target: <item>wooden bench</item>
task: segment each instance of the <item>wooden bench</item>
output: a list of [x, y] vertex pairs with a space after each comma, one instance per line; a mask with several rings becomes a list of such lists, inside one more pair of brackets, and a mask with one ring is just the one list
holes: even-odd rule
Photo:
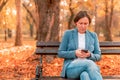
[[[36, 49], [35, 54], [37, 55], [41, 55], [40, 58], [40, 63], [41, 64], [37, 65], [36, 70], [36, 75], [35, 79], [38, 80], [78, 80], [76, 79], [66, 79], [59, 77], [61, 76], [56, 77], [52, 76], [54, 77], [48, 77], [42, 76], [42, 67], [43, 69], [42, 64], [42, 56], [45, 55], [57, 55], [58, 49], [60, 42], [37, 42], [36, 45]], [[120, 42], [100, 42], [100, 46], [102, 54], [103, 55], [111, 55], [120, 54]], [[115, 79], [115, 80], [119, 79], [120, 80], [120, 76], [116, 77], [118, 76], [103, 76], [104, 79]]]

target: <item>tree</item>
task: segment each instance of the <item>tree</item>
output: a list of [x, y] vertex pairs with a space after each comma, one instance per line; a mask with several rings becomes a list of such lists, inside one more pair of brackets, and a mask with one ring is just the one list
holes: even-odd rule
[[[1, 0], [0, 3], [0, 13], [2, 11], [3, 7], [7, 4], [8, 0]], [[6, 26], [6, 22], [4, 25], [5, 29], [4, 33], [5, 31], [5, 41], [7, 41], [7, 35]], [[4, 17], [5, 19], [5, 14]]]
[[15, 44], [15, 46], [21, 46], [22, 44], [22, 36], [21, 29], [22, 23], [21, 10], [21, 0], [15, 0], [16, 4], [15, 2], [16, 6], [17, 14], [17, 18], [16, 31]]
[[[28, 6], [30, 5], [30, 2], [29, 5], [28, 4], [26, 6], [25, 3], [22, 4], [25, 9], [27, 12], [29, 16], [26, 16], [26, 19], [28, 23], [30, 28], [30, 37], [33, 37], [33, 32], [35, 31], [33, 30], [34, 29], [33, 26], [34, 26], [34, 24], [36, 25], [36, 21], [34, 15], [32, 14], [32, 11], [31, 12]], [[31, 16], [29, 17], [29, 16]], [[33, 24], [33, 23], [35, 23]], [[32, 19], [32, 20], [31, 19]]]
[[60, 0], [35, 0], [36, 7], [38, 12], [39, 18], [38, 34], [38, 41], [47, 41], [45, 42], [50, 41], [58, 41], [59, 39], [59, 34], [58, 36], [59, 32], [59, 10], [60, 12], [59, 6]]
[[105, 25], [104, 32], [105, 40], [108, 41], [112, 41], [111, 29], [112, 19], [114, 6], [113, 4], [113, 0], [111, 0], [110, 12], [109, 13], [108, 0], [105, 0]]
[[70, 0], [69, 4], [69, 8], [70, 14], [71, 14], [69, 19], [68, 22], [68, 29], [70, 29], [74, 27], [72, 22], [74, 17], [74, 10], [73, 12], [74, 8], [70, 7], [72, 6], [72, 0]]
[[0, 3], [1, 3], [0, 6], [0, 11], [1, 11], [8, 1], [9, 0], [1, 0]]
[[98, 36], [100, 32], [100, 27], [98, 25], [98, 21], [97, 8], [98, 8], [97, 4], [98, 6], [97, 2], [99, 1], [95, 0], [94, 3], [95, 7], [94, 5], [94, 11], [95, 19], [95, 23], [94, 28], [95, 26], [95, 31], [97, 34]]
[[34, 30], [33, 26], [33, 22], [31, 22], [30, 18], [27, 16], [26, 15], [26, 19], [29, 25], [30, 35], [30, 37], [33, 37]]

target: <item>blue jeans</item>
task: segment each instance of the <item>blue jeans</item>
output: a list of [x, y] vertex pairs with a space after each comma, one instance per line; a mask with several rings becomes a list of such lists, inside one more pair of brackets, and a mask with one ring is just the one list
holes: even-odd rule
[[101, 75], [100, 72], [99, 68], [94, 61], [86, 59], [78, 59], [80, 58], [76, 59], [69, 64], [66, 71], [66, 74], [68, 78], [80, 78], [80, 80], [103, 80]]

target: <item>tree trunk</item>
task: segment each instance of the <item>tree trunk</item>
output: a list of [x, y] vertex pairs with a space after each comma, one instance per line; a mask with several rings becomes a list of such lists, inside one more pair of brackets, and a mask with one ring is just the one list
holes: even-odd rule
[[73, 21], [72, 23], [74, 16], [73, 8], [71, 8], [72, 4], [72, 0], [70, 0], [69, 4], [69, 8], [70, 14], [71, 14], [69, 19], [68, 22], [68, 29], [71, 29], [75, 27], [74, 25], [73, 27]]
[[94, 11], [95, 19], [95, 23], [94, 28], [95, 26], [95, 31], [99, 37], [100, 31], [100, 27], [98, 25], [98, 21], [97, 8], [97, 1], [96, 0], [94, 1], [95, 9], [95, 13]]
[[22, 38], [21, 27], [22, 23], [21, 10], [21, 0], [15, 0], [16, 4], [15, 2], [16, 6], [17, 14], [17, 18], [16, 31], [15, 44], [15, 46], [21, 46], [22, 44]]
[[1, 2], [0, 0], [1, 5], [0, 3], [0, 13], [2, 11], [3, 7], [7, 4], [8, 0], [2, 0]]
[[58, 41], [59, 39], [59, 34], [58, 36], [59, 32], [59, 12], [60, 8], [59, 10], [59, 4], [60, 0], [36, 0], [36, 6], [38, 7], [37, 10], [38, 8], [39, 20], [38, 35], [38, 41], [47, 41], [45, 42], [50, 41]]
[[[33, 37], [34, 30], [32, 29], [34, 29], [33, 22], [35, 25], [36, 31], [37, 33], [37, 29], [38, 25], [37, 26], [38, 21], [38, 17], [36, 17], [38, 12], [36, 10], [36, 13], [32, 13], [27, 6], [29, 5], [25, 5], [24, 3], [22, 4], [23, 6], [26, 10], [30, 17], [31, 17], [32, 21], [30, 20], [28, 16], [26, 16], [26, 18], [29, 24], [30, 28], [30, 37]], [[37, 34], [36, 37], [35, 39], [37, 39]], [[37, 7], [36, 6], [36, 8], [37, 8]]]
[[38, 40], [38, 30], [40, 18], [39, 20], [39, 12], [38, 14], [39, 10], [38, 7], [39, 9], [38, 0], [34, 0], [36, 9], [35, 19], [36, 25], [35, 23], [36, 29], [36, 35], [35, 40]]
[[[38, 36], [37, 38], [39, 38], [36, 40], [41, 41], [50, 42], [50, 41], [52, 42], [59, 41], [59, 9], [60, 11], [59, 6], [60, 0], [36, 0], [36, 3], [35, 1], [38, 10], [36, 11], [38, 11], [39, 21], [39, 25], [37, 31], [38, 29], [37, 33], [38, 33], [37, 37]], [[45, 56], [45, 57], [47, 61], [48, 62], [49, 62], [54, 59], [55, 56], [51, 57], [53, 56]]]
[[109, 15], [108, 8], [109, 10], [108, 5], [108, 4], [107, 0], [105, 0], [105, 10], [106, 8], [105, 13], [105, 26], [104, 31], [105, 41], [112, 41], [111, 33], [110, 28], [110, 26], [109, 23], [110, 25], [109, 20]]
[[5, 41], [7, 41], [7, 32], [6, 27], [4, 33], [5, 31]]
[[34, 24], [29, 24], [30, 28], [30, 37], [33, 37], [34, 30], [33, 25]]
[[12, 30], [8, 28], [7, 32], [8, 30], [8, 37], [11, 38], [12, 38]]
[[112, 26], [113, 15], [114, 3], [113, 5], [113, 0], [111, 0], [111, 4], [110, 8], [111, 8], [110, 16], [110, 20], [109, 25], [111, 29]]
[[29, 25], [30, 35], [30, 37], [33, 37], [34, 28], [33, 27], [33, 23], [27, 15], [26, 18], [26, 19]]

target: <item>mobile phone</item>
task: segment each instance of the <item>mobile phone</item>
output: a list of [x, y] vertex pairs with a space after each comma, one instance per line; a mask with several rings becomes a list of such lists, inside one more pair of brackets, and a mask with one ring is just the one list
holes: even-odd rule
[[81, 51], [85, 52], [86, 54], [88, 51], [89, 50], [82, 49]]

